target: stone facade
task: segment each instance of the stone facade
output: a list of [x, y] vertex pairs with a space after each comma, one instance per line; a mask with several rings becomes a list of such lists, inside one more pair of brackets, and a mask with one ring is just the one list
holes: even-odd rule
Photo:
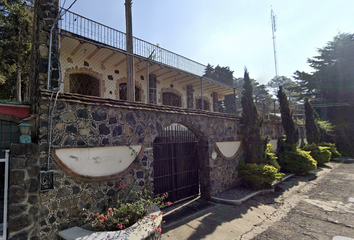
[[[179, 123], [188, 127], [196, 136], [198, 140], [200, 179], [202, 196], [206, 198], [228, 189], [236, 187], [239, 183], [237, 175], [237, 163], [242, 157], [242, 151], [233, 159], [227, 160], [218, 155], [215, 160], [210, 157], [215, 150], [214, 142], [235, 141], [240, 140], [240, 128], [239, 119], [233, 115], [184, 109], [162, 106], [151, 107], [142, 103], [127, 103], [123, 101], [113, 101], [106, 99], [77, 97], [71, 94], [60, 94], [52, 116], [53, 123], [52, 138], [52, 150], [63, 148], [80, 147], [117, 146], [129, 144], [133, 145], [140, 144], [146, 149], [141, 158], [141, 164], [135, 162], [132, 167], [117, 175], [115, 179], [102, 178], [96, 181], [90, 181], [73, 176], [56, 163], [55, 159], [51, 158], [50, 163], [50, 169], [54, 170], [54, 190], [40, 193], [40, 226], [41, 239], [54, 239], [58, 231], [82, 224], [80, 209], [89, 207], [95, 209], [103, 209], [109, 202], [114, 200], [117, 189], [117, 184], [121, 181], [131, 185], [135, 180], [140, 187], [151, 187], [153, 183], [153, 166], [154, 158], [152, 149], [154, 140], [166, 127], [173, 123]], [[41, 109], [39, 134], [40, 165], [43, 169], [46, 165], [48, 146], [48, 118], [47, 114], [50, 101], [50, 92], [43, 91]], [[278, 131], [274, 124], [270, 123], [265, 126], [265, 131], [271, 134], [270, 138], [274, 138]]]
[[194, 107], [194, 94], [193, 94], [194, 92], [193, 85], [187, 85], [187, 108], [193, 109]]
[[[33, 141], [37, 143], [30, 146], [21, 145], [12, 152], [13, 163], [11, 168], [10, 185], [10, 202], [9, 207], [12, 214], [9, 226], [11, 239], [38, 239], [49, 240], [56, 239], [59, 231], [82, 224], [81, 208], [102, 209], [115, 199], [119, 182], [124, 182], [131, 186], [135, 180], [138, 188], [152, 187], [154, 158], [152, 149], [154, 140], [168, 126], [174, 123], [179, 123], [189, 128], [198, 139], [198, 160], [202, 198], [206, 198], [223, 191], [236, 187], [239, 183], [237, 175], [237, 165], [242, 156], [242, 150], [232, 159], [224, 159], [218, 155], [212, 159], [212, 155], [215, 151], [214, 142], [240, 141], [240, 128], [239, 117], [227, 114], [158, 105], [163, 101], [158, 95], [164, 91], [182, 95], [170, 85], [157, 91], [158, 80], [152, 74], [149, 83], [149, 104], [108, 99], [96, 97], [60, 93], [57, 100], [51, 91], [40, 90], [46, 87], [48, 59], [49, 31], [58, 12], [58, 0], [42, 0], [35, 3], [35, 23], [32, 66], [34, 70], [31, 85], [31, 112], [37, 114], [36, 123], [33, 129]], [[52, 154], [56, 149], [77, 147], [78, 148], [90, 147], [121, 146], [126, 144], [143, 146], [145, 150], [139, 162], [138, 158], [128, 169], [112, 178], [101, 178], [94, 181], [77, 177], [68, 173], [68, 169], [58, 164]], [[47, 168], [48, 153], [50, 155], [49, 168], [54, 171], [54, 189], [44, 192], [39, 192], [39, 170]], [[268, 123], [264, 126], [266, 133], [273, 139], [280, 135], [281, 126]], [[199, 96], [194, 97], [207, 101], [211, 109], [216, 109], [216, 105], [210, 105], [209, 96], [216, 102], [217, 95]], [[192, 99], [184, 98], [188, 106], [193, 108], [193, 88], [188, 90]], [[51, 149], [50, 153], [48, 138], [52, 133]], [[48, 116], [49, 108], [53, 108], [52, 114]], [[56, 86], [56, 78], [51, 85]], [[55, 62], [53, 66], [55, 72], [56, 68]], [[58, 52], [54, 49], [54, 55]]]
[[39, 166], [39, 152], [38, 145], [34, 144], [12, 144], [11, 149], [9, 172], [9, 184], [8, 231], [8, 240], [27, 239], [36, 240], [41, 239], [39, 229], [40, 222], [39, 219], [47, 216], [40, 215], [39, 183], [39, 175], [40, 171]]

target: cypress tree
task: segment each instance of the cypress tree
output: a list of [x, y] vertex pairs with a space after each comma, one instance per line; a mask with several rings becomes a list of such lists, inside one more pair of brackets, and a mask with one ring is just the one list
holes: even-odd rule
[[305, 110], [305, 121], [306, 119], [305, 126], [306, 130], [307, 138], [308, 143], [314, 143], [317, 145], [319, 144], [321, 136], [320, 131], [315, 120], [316, 112], [315, 113], [311, 104], [308, 99], [307, 97], [305, 100], [304, 106]]
[[299, 140], [299, 134], [298, 129], [297, 129], [293, 120], [286, 94], [285, 93], [282, 86], [280, 86], [279, 89], [278, 94], [277, 96], [280, 104], [280, 108], [282, 123], [283, 128], [285, 132], [286, 136], [285, 145], [286, 143], [285, 149], [291, 151], [295, 151]]
[[253, 97], [253, 87], [247, 69], [245, 69], [244, 76], [244, 82], [242, 95], [241, 102], [243, 110], [242, 115], [242, 140], [244, 152], [245, 160], [246, 163], [256, 163], [258, 164], [265, 163], [265, 153], [267, 141], [263, 134], [263, 119], [259, 115]]

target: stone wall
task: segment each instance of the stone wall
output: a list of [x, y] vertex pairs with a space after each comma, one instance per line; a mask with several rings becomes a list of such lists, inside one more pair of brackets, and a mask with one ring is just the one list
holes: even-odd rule
[[8, 240], [26, 239], [35, 240], [40, 239], [39, 226], [39, 219], [46, 216], [40, 216], [39, 193], [39, 176], [40, 170], [39, 168], [38, 145], [34, 144], [12, 144], [11, 147], [10, 163], [9, 168], [9, 196], [8, 203], [9, 201], [8, 212]]
[[[81, 179], [69, 174], [67, 170], [58, 165], [52, 157], [50, 161], [50, 169], [54, 170], [54, 190], [40, 193], [40, 225], [41, 239], [55, 239], [57, 232], [82, 223], [80, 208], [103, 209], [110, 201], [114, 201], [119, 182], [124, 182], [130, 185], [136, 180], [139, 187], [151, 187], [153, 183], [153, 153], [152, 149], [154, 140], [166, 127], [173, 123], [181, 123], [190, 129], [196, 136], [198, 140], [199, 163], [201, 192], [202, 196], [206, 198], [223, 191], [233, 188], [239, 184], [237, 173], [238, 162], [242, 157], [242, 151], [233, 159], [227, 160], [218, 155], [215, 159], [210, 158], [215, 150], [214, 143], [226, 141], [240, 141], [240, 128], [239, 119], [233, 115], [188, 109], [183, 109], [165, 106], [153, 106], [144, 103], [120, 101], [91, 97], [84, 97], [71, 94], [60, 94], [51, 117], [53, 121], [52, 140], [52, 151], [59, 148], [117, 146], [129, 144], [134, 145], [138, 144], [143, 146], [145, 150], [141, 158], [141, 165], [137, 161], [128, 169], [114, 178], [102, 178], [96, 181]], [[48, 141], [48, 109], [51, 96], [50, 92], [42, 91], [42, 99], [39, 134], [40, 166], [45, 169], [47, 161]], [[274, 138], [277, 133], [279, 125], [272, 123], [267, 123], [264, 129]]]

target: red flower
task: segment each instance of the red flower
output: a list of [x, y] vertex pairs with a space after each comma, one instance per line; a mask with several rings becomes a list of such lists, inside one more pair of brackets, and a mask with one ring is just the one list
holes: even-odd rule
[[157, 230], [160, 234], [162, 230], [160, 226]]
[[[122, 229], [123, 227], [122, 223], [119, 227], [119, 229]], [[118, 223], [118, 225], [119, 225], [119, 224]]]
[[128, 185], [122, 182], [120, 182], [119, 185], [119, 187], [124, 189], [124, 188]]

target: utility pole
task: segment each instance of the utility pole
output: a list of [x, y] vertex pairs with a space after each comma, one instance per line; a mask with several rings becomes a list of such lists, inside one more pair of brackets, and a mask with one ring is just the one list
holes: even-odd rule
[[126, 70], [127, 74], [127, 100], [130, 101], [135, 101], [135, 84], [134, 67], [133, 48], [133, 44], [132, 23], [132, 13], [131, 8], [132, 4], [132, 0], [125, 0], [125, 4], [126, 24], [126, 45], [127, 55], [126, 60], [127, 66]]
[[277, 64], [276, 49], [275, 39], [276, 37], [275, 38], [276, 26], [276, 16], [275, 16], [273, 11], [271, 8], [271, 15], [272, 31], [273, 47], [274, 56], [275, 70], [276, 78], [278, 75], [278, 68]]

